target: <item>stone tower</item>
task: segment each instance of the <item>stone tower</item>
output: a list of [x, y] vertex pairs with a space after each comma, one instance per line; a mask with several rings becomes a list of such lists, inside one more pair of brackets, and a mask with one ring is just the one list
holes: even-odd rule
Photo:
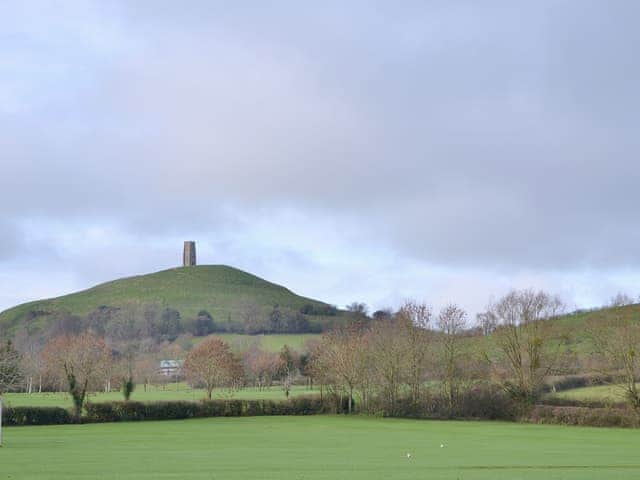
[[196, 250], [195, 241], [184, 241], [183, 260], [183, 266], [187, 267], [188, 266], [196, 266]]

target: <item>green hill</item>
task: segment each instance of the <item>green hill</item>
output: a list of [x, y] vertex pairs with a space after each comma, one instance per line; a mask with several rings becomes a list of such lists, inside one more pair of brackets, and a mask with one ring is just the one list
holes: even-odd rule
[[101, 284], [89, 289], [60, 297], [23, 304], [0, 313], [0, 328], [11, 332], [24, 321], [35, 323], [37, 327], [43, 327], [60, 312], [78, 316], [86, 316], [101, 309], [124, 309], [140, 311], [146, 307], [153, 306], [159, 309], [173, 309], [178, 311], [183, 319], [194, 317], [202, 310], [207, 310], [217, 323], [243, 323], [252, 309], [259, 315], [268, 315], [275, 305], [288, 312], [299, 312], [305, 305], [312, 315], [304, 315], [313, 324], [323, 324], [343, 315], [323, 302], [296, 295], [286, 288], [232, 267], [220, 265], [175, 268], [150, 274], [125, 278]]

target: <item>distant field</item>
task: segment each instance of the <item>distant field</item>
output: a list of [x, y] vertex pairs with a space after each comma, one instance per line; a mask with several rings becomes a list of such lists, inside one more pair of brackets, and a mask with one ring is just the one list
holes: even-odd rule
[[594, 480], [640, 478], [640, 430], [629, 430], [529, 425], [494, 422], [426, 421], [337, 416], [315, 416], [311, 417], [268, 417], [200, 419], [196, 420], [37, 427], [17, 427], [5, 429], [5, 447], [0, 449], [0, 478], [16, 480], [118, 479], [279, 480], [348, 480], [469, 479], [479, 480], [534, 479]]
[[[168, 384], [165, 388], [152, 386], [145, 392], [141, 385], [137, 387], [132, 396], [132, 400], [141, 401], [184, 400], [200, 400], [206, 398], [206, 391], [198, 389], [192, 389], [184, 384]], [[43, 393], [39, 394], [9, 393], [2, 396], [7, 406], [51, 406], [72, 407], [71, 397], [65, 393]], [[214, 398], [263, 399], [285, 400], [284, 392], [281, 387], [273, 387], [260, 391], [254, 388], [248, 388], [237, 391], [219, 390], [214, 392]], [[108, 393], [97, 393], [89, 395], [89, 401], [93, 402], [118, 401], [123, 399], [121, 392], [116, 391]], [[294, 386], [290, 395], [306, 395], [319, 394], [318, 390], [310, 390], [301, 386]]]
[[279, 352], [285, 344], [296, 350], [301, 351], [309, 340], [315, 339], [320, 340], [321, 334], [280, 334], [258, 335], [226, 334], [216, 334], [212, 335], [222, 338], [233, 346], [247, 346], [256, 341], [266, 351]]
[[555, 397], [586, 401], [587, 400], [610, 401], [624, 401], [624, 393], [621, 387], [617, 385], [601, 385], [599, 386], [594, 386], [571, 389], [554, 394]]

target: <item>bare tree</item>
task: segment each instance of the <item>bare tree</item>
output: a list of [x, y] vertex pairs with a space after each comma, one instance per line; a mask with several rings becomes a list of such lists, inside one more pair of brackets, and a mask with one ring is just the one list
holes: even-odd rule
[[80, 417], [86, 396], [90, 388], [94, 388], [104, 377], [104, 373], [109, 367], [111, 360], [111, 353], [106, 347], [104, 341], [89, 331], [76, 336], [60, 336], [50, 341], [45, 347], [43, 357], [53, 373], [66, 383], [67, 389], [73, 400], [76, 418]]
[[429, 330], [432, 314], [431, 308], [424, 303], [420, 303], [407, 299], [396, 315], [396, 321], [398, 328], [398, 334], [404, 344], [405, 366], [406, 370], [404, 376], [410, 387], [412, 403], [417, 403], [422, 393], [430, 362], [430, 356], [434, 353], [429, 349], [431, 336]]
[[232, 352], [228, 344], [219, 338], [213, 337], [204, 341], [191, 351], [186, 358], [183, 367], [185, 373], [187, 377], [192, 384], [202, 384], [206, 390], [208, 399], [211, 400], [213, 390], [216, 388], [232, 386], [242, 374], [242, 367], [240, 362]]
[[246, 298], [242, 298], [237, 304], [237, 310], [243, 324], [245, 333], [252, 334], [261, 333], [266, 329], [267, 317], [260, 304], [253, 299], [248, 297]]
[[483, 335], [487, 336], [491, 334], [498, 326], [498, 322], [495, 316], [490, 310], [486, 312], [478, 313], [476, 316], [477, 323]]
[[467, 325], [467, 316], [466, 312], [455, 304], [449, 304], [442, 309], [439, 314], [437, 320], [437, 325], [442, 334], [440, 338], [440, 367], [443, 392], [449, 403], [449, 408], [452, 408], [456, 403], [458, 397], [461, 374], [460, 362], [463, 351], [463, 346], [461, 342], [461, 334]]
[[252, 382], [260, 390], [271, 385], [273, 379], [276, 375], [280, 366], [278, 354], [266, 351], [261, 348], [256, 344], [252, 344], [243, 354], [243, 362], [245, 371], [248, 376], [248, 380]]
[[627, 294], [623, 292], [619, 292], [609, 300], [609, 307], [620, 307], [634, 304], [635, 302], [633, 298]]
[[345, 389], [348, 395], [348, 413], [352, 412], [352, 405], [354, 389], [361, 384], [362, 376], [365, 370], [365, 346], [362, 340], [360, 328], [356, 325], [352, 325], [344, 328], [335, 329], [324, 335], [321, 348], [322, 361], [326, 368], [330, 369], [335, 379], [336, 383]]
[[407, 345], [402, 332], [403, 327], [399, 322], [391, 321], [377, 321], [370, 327], [371, 349], [375, 354], [375, 361], [372, 363], [377, 387], [383, 401], [385, 410], [391, 413], [396, 411], [400, 396], [401, 388], [407, 377], [408, 365], [406, 351]]
[[625, 398], [628, 403], [636, 412], [640, 413], [640, 393], [638, 387], [637, 380], [640, 376], [640, 325], [637, 318], [626, 318], [617, 313], [613, 318], [599, 319], [588, 329], [597, 353], [604, 357], [610, 373], [615, 376], [621, 376]]
[[512, 397], [528, 404], [536, 399], [541, 389], [545, 377], [553, 372], [559, 366], [564, 338], [554, 338], [548, 320], [557, 316], [563, 311], [563, 305], [559, 298], [542, 291], [524, 290], [519, 291], [513, 290], [497, 302], [490, 306], [489, 311], [497, 321], [498, 327], [492, 336], [500, 354], [500, 363], [494, 365], [504, 388]]

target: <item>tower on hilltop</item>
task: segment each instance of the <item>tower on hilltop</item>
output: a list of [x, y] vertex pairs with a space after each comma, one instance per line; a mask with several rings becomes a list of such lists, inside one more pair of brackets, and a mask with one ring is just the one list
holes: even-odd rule
[[196, 266], [196, 250], [195, 241], [184, 241], [183, 260], [183, 266], [187, 267], [188, 266]]

